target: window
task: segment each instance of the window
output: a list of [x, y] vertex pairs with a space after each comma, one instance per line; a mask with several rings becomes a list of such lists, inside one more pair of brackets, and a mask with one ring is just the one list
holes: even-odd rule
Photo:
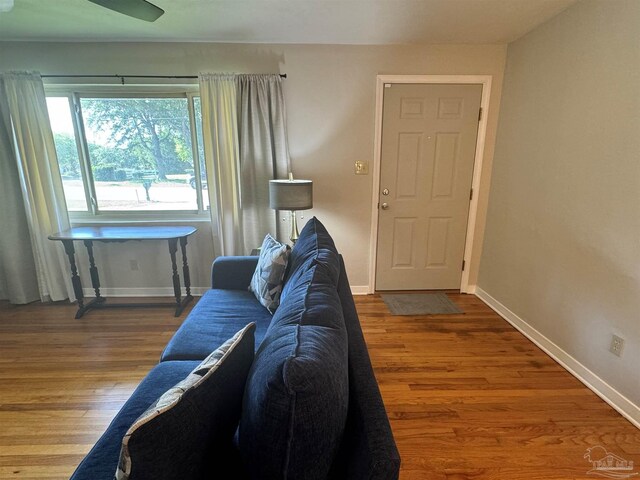
[[204, 215], [208, 207], [208, 199], [204, 160], [200, 100], [196, 93], [187, 90], [144, 93], [137, 91], [64, 91], [51, 89], [47, 95], [47, 104], [56, 147], [67, 207], [74, 220], [89, 218], [141, 220], [172, 217], [179, 219], [189, 215]]

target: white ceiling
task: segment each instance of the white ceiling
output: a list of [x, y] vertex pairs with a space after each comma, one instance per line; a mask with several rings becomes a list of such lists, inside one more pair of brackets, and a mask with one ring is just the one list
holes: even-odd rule
[[15, 0], [15, 7], [9, 13], [0, 13], [0, 40], [143, 41], [199, 41], [249, 43], [352, 44], [378, 44], [507, 43], [516, 39], [563, 10], [577, 0], [150, 0], [167, 12], [155, 22], [149, 23], [116, 13], [84, 0]]

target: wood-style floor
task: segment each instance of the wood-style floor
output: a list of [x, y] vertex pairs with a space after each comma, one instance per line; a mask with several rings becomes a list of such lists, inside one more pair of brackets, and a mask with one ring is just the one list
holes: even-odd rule
[[[374, 366], [402, 459], [401, 479], [458, 480], [587, 479], [590, 465], [584, 457], [587, 448], [598, 445], [637, 464], [636, 472], [640, 472], [640, 432], [474, 296], [453, 294], [449, 296], [466, 312], [462, 315], [420, 316], [392, 316], [378, 295], [355, 298]], [[172, 310], [163, 308], [93, 311], [80, 320], [73, 320], [75, 306], [34, 304], [16, 308], [0, 301], [0, 479], [67, 479], [144, 375], [156, 363], [162, 349], [182, 320], [172, 317]]]

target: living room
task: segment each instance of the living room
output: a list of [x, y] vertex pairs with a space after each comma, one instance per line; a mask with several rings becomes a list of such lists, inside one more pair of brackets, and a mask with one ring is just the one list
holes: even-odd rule
[[[235, 9], [223, 0], [210, 4], [229, 25], [214, 19], [208, 31], [201, 22], [185, 26], [188, 11], [176, 11], [173, 2], [155, 2], [167, 11], [156, 23], [141, 22], [81, 0], [58, 2], [16, 0], [12, 11], [0, 14], [0, 63], [2, 72], [31, 71], [67, 77], [44, 79], [47, 93], [82, 82], [72, 75], [90, 75], [81, 81], [119, 89], [123, 79], [97, 76], [122, 75], [127, 88], [150, 82], [133, 76], [196, 76], [201, 73], [287, 74], [282, 81], [291, 168], [296, 178], [313, 180], [313, 208], [302, 213], [301, 226], [314, 215], [324, 223], [342, 254], [385, 403], [421, 403], [392, 384], [425, 385], [419, 376], [406, 380], [406, 371], [393, 375], [393, 354], [408, 355], [404, 349], [384, 351], [384, 346], [402, 343], [380, 319], [423, 334], [424, 349], [434, 348], [443, 362], [451, 348], [424, 319], [388, 316], [376, 294], [372, 239], [376, 236], [379, 171], [379, 76], [491, 76], [484, 121], [481, 170], [473, 171], [475, 217], [465, 233], [474, 240], [465, 253], [467, 284], [451, 297], [465, 309], [470, 328], [483, 328], [468, 314], [478, 311], [505, 336], [503, 347], [516, 356], [518, 348], [530, 353], [534, 342], [548, 354], [550, 375], [585, 391], [566, 405], [587, 403], [580, 428], [549, 407], [556, 431], [544, 431], [519, 445], [545, 446], [527, 458], [520, 449], [521, 468], [478, 467], [484, 463], [464, 458], [464, 438], [451, 445], [451, 461], [430, 455], [430, 442], [437, 442], [438, 430], [390, 418], [403, 463], [402, 478], [580, 478], [590, 467], [580, 453], [600, 444], [621, 457], [638, 462], [640, 408], [638, 300], [638, 197], [640, 174], [634, 153], [638, 151], [638, 85], [640, 6], [635, 0], [521, 1], [501, 0], [400, 2], [375, 2], [376, 10], [361, 2], [277, 3], [273, 13], [251, 1]], [[73, 304], [14, 306], [2, 301], [2, 364], [18, 365], [22, 354], [39, 355], [25, 340], [41, 334], [57, 346], [47, 353], [60, 355], [57, 365], [70, 355], [109, 357], [92, 372], [76, 373], [90, 378], [75, 395], [93, 394], [96, 408], [54, 406], [49, 400], [61, 392], [19, 398], [13, 389], [35, 387], [14, 372], [3, 374], [0, 416], [12, 427], [0, 439], [0, 476], [8, 478], [67, 478], [159, 356], [162, 348], [180, 323], [164, 309], [97, 311], [75, 321]], [[171, 297], [173, 291], [165, 243], [131, 242], [95, 247], [105, 296]], [[164, 224], [197, 226], [188, 246], [192, 291], [197, 297], [210, 289], [210, 267], [215, 255], [216, 230], [206, 213], [199, 217], [161, 219]], [[101, 426], [81, 428], [68, 444], [53, 432], [71, 430], [69, 419], [88, 415]], [[106, 370], [131, 355], [127, 381]], [[78, 268], [83, 278], [90, 267], [86, 253], [77, 249]], [[122, 342], [105, 349], [99, 325]], [[421, 415], [434, 417], [452, 415], [442, 404]], [[624, 341], [620, 357], [610, 352], [613, 334]], [[495, 445], [513, 448], [506, 433], [491, 438]], [[173, 17], [182, 37], [161, 29]], [[202, 2], [188, 2], [193, 14], [208, 12]], [[365, 162], [369, 174], [355, 175], [354, 163]], [[29, 433], [45, 417], [49, 432]], [[0, 298], [6, 299], [7, 277], [0, 274]], [[498, 454], [495, 446], [473, 454], [487, 457]], [[287, 238], [288, 216], [280, 220], [281, 237]], [[14, 330], [33, 316], [35, 321], [28, 331]], [[500, 350], [501, 344], [490, 337], [477, 339]], [[542, 462], [557, 467], [557, 472], [537, 470]], [[182, 79], [185, 88], [198, 88], [197, 80]], [[78, 343], [65, 352], [64, 335]], [[544, 406], [530, 413], [532, 419], [544, 417]], [[487, 442], [477, 430], [474, 445]], [[2, 242], [3, 251], [11, 255], [12, 245]], [[514, 418], [513, 428], [530, 423]], [[40, 403], [40, 414], [28, 415]], [[155, 86], [172, 81], [153, 79]], [[561, 448], [572, 443], [571, 454]], [[63, 366], [56, 374], [65, 379]]]

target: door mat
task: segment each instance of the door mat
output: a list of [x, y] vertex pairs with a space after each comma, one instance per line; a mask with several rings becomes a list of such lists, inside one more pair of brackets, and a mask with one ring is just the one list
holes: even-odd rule
[[386, 304], [393, 315], [418, 315], [441, 314], [459, 314], [464, 312], [460, 309], [443, 293], [431, 293], [429, 294], [382, 294], [381, 297]]

